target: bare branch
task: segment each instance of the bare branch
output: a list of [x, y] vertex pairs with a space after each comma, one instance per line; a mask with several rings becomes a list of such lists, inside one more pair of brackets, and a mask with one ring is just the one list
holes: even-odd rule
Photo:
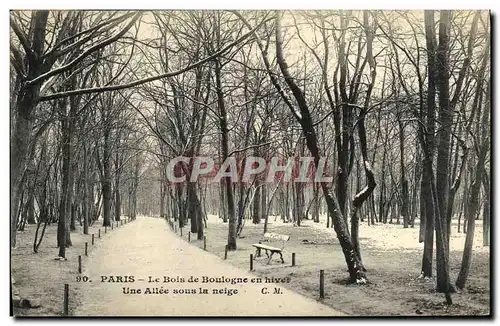
[[30, 44], [27, 37], [23, 32], [14, 19], [10, 19], [10, 24], [14, 32], [18, 38], [25, 52], [29, 58], [33, 57], [34, 54]]
[[143, 13], [138, 13], [125, 28], [112, 37], [109, 38], [89, 48], [76, 58], [70, 62], [63, 66], [40, 75], [32, 80], [27, 82], [28, 85], [32, 85], [43, 81], [53, 76], [61, 73], [66, 71], [70, 69], [94, 52], [105, 47], [118, 39], [128, 31], [132, 27], [142, 14]]
[[265, 143], [257, 144], [246, 147], [246, 148], [234, 150], [228, 154], [228, 157], [232, 156], [234, 154], [241, 152], [243, 152], [250, 149], [261, 147], [267, 145], [269, 145], [273, 142], [267, 142]]
[[70, 96], [83, 94], [100, 93], [125, 89], [151, 82], [156, 80], [176, 76], [195, 68], [207, 62], [212, 60], [221, 54], [225, 52], [251, 35], [266, 22], [270, 20], [268, 19], [262, 22], [252, 30], [213, 54], [205, 58], [183, 68], [176, 71], [165, 73], [124, 84], [101, 87], [89, 88], [69, 91], [56, 93], [39, 98], [39, 101], [46, 101]]

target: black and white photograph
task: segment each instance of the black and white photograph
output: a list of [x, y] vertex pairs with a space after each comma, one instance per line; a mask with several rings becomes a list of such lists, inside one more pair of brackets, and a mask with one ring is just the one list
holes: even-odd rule
[[28, 317], [404, 317], [492, 317], [492, 176], [492, 86], [492, 13], [488, 10], [440, 9], [336, 9], [327, 9], [156, 9], [9, 9], [8, 14], [9, 38], [8, 54], [9, 118], [9, 207], [2, 210], [10, 215], [9, 263], [10, 316], [16, 319]]

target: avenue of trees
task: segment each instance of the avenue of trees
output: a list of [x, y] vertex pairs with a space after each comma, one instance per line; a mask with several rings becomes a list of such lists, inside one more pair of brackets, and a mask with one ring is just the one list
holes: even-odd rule
[[[11, 11], [10, 16], [10, 165], [11, 247], [16, 247], [16, 233], [29, 224], [37, 225], [33, 248], [36, 253], [47, 225], [57, 222], [59, 257], [65, 257], [65, 249], [71, 245], [71, 233], [81, 224], [86, 235], [93, 222], [107, 226], [125, 216], [156, 215], [175, 220], [182, 228], [189, 220], [190, 230], [202, 240], [209, 213], [227, 222], [227, 249], [236, 251], [245, 223], [263, 223], [265, 233], [269, 217], [299, 226], [304, 219], [323, 220], [334, 230], [344, 254], [350, 282], [363, 284], [369, 281], [370, 266], [363, 264], [359, 225], [400, 224], [402, 228], [419, 228], [419, 241], [423, 243], [421, 277], [436, 277], [437, 288], [451, 304], [451, 293], [466, 286], [471, 262], [476, 220], [482, 219], [484, 247], [489, 245], [491, 189], [491, 62], [490, 17], [488, 11], [223, 11], [134, 11]], [[174, 185], [167, 180], [167, 162], [178, 156], [195, 157], [210, 156], [217, 164], [232, 156], [244, 167], [246, 157], [311, 157], [313, 166], [319, 168], [320, 158], [326, 157], [325, 174], [335, 177], [332, 183], [267, 182], [259, 176], [248, 182], [231, 182], [225, 177], [217, 184], [204, 179]], [[452, 231], [467, 233], [460, 272], [456, 280], [449, 278], [449, 248]], [[194, 161], [180, 166], [182, 173], [189, 175]]]

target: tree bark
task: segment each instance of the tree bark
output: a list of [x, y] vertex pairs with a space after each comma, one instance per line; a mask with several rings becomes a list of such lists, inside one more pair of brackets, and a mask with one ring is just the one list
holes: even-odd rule
[[102, 185], [103, 207], [103, 226], [107, 227], [111, 226], [111, 202], [112, 198], [111, 179], [111, 169], [110, 165], [111, 149], [110, 131], [107, 119], [104, 118], [103, 121], [103, 153], [102, 164], [103, 172]]
[[[221, 65], [219, 59], [215, 59], [215, 71], [217, 94], [219, 113], [219, 121], [222, 139], [222, 160], [224, 161], [228, 158], [229, 152], [229, 145], [227, 115], [224, 100], [224, 95], [222, 90], [221, 71]], [[224, 182], [225, 192], [227, 202], [228, 224], [228, 250], [232, 251], [237, 249], [237, 218], [235, 212], [233, 189], [232, 180], [226, 178], [222, 181]]]
[[84, 186], [83, 193], [83, 205], [82, 209], [83, 213], [83, 232], [86, 236], [89, 231], [89, 217], [90, 209], [89, 204], [90, 200], [89, 193], [89, 185], [90, 183], [88, 179], [89, 178], [88, 171], [89, 173], [88, 160], [88, 153], [87, 144], [84, 143], [83, 146], [83, 188]]
[[[461, 268], [455, 284], [460, 289], [464, 289], [470, 269], [475, 228], [475, 219], [476, 213], [479, 209], [479, 196], [481, 185], [484, 179], [486, 159], [490, 144], [489, 135], [489, 117], [491, 108], [490, 105], [490, 91], [491, 83], [489, 80], [486, 93], [486, 103], [481, 120], [482, 129], [481, 138], [481, 144], [478, 155], [478, 159], [475, 168], [474, 177], [474, 181], [472, 182], [468, 204], [469, 209], [466, 217], [467, 221], [467, 230], [462, 261]], [[488, 47], [487, 44], [484, 55], [488, 56]], [[477, 92], [481, 92], [482, 88], [478, 86]]]
[[[301, 126], [306, 142], [308, 148], [314, 160], [316, 169], [319, 165], [320, 157], [320, 152], [317, 143], [316, 133], [304, 95], [291, 76], [288, 70], [288, 66], [283, 56], [282, 47], [281, 22], [280, 13], [277, 13], [275, 34], [276, 36], [276, 52], [278, 64], [287, 84], [297, 101], [300, 111], [300, 116], [295, 112], [293, 107], [290, 108], [299, 122]], [[354, 247], [348, 234], [344, 216], [342, 214], [341, 207], [334, 194], [329, 183], [322, 182], [321, 185], [328, 209], [333, 218], [334, 229], [336, 233], [344, 255], [349, 271], [350, 281], [360, 284], [366, 283], [366, 277], [361, 263], [354, 249]]]

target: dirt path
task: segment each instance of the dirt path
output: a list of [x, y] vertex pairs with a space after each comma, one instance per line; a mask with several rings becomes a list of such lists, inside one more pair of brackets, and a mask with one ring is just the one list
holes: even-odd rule
[[[291, 291], [274, 283], [251, 283], [251, 279], [257, 276], [232, 266], [217, 257], [180, 239], [168, 229], [167, 223], [163, 219], [147, 218], [138, 218], [135, 222], [125, 225], [114, 231], [90, 253], [90, 257], [84, 266], [83, 275], [88, 276], [92, 282], [80, 285], [79, 304], [73, 316], [303, 316], [337, 316], [343, 314], [326, 306]], [[213, 278], [247, 278], [248, 284], [217, 283], [202, 283], [202, 276]], [[102, 276], [134, 276], [135, 283], [102, 282]], [[125, 288], [140, 289], [142, 294], [123, 294]], [[148, 287], [153, 291], [168, 290], [169, 294], [144, 294]], [[174, 294], [174, 290], [195, 290], [197, 294]], [[174, 283], [170, 282], [164, 283], [164, 276], [171, 278], [183, 277]], [[199, 278], [199, 282], [187, 282], [190, 276]], [[150, 276], [154, 279], [159, 277], [159, 282], [148, 282]], [[206, 289], [209, 294], [200, 294], [200, 287]], [[223, 293], [213, 295], [214, 289]], [[235, 291], [239, 293], [231, 295], [227, 294]]]

